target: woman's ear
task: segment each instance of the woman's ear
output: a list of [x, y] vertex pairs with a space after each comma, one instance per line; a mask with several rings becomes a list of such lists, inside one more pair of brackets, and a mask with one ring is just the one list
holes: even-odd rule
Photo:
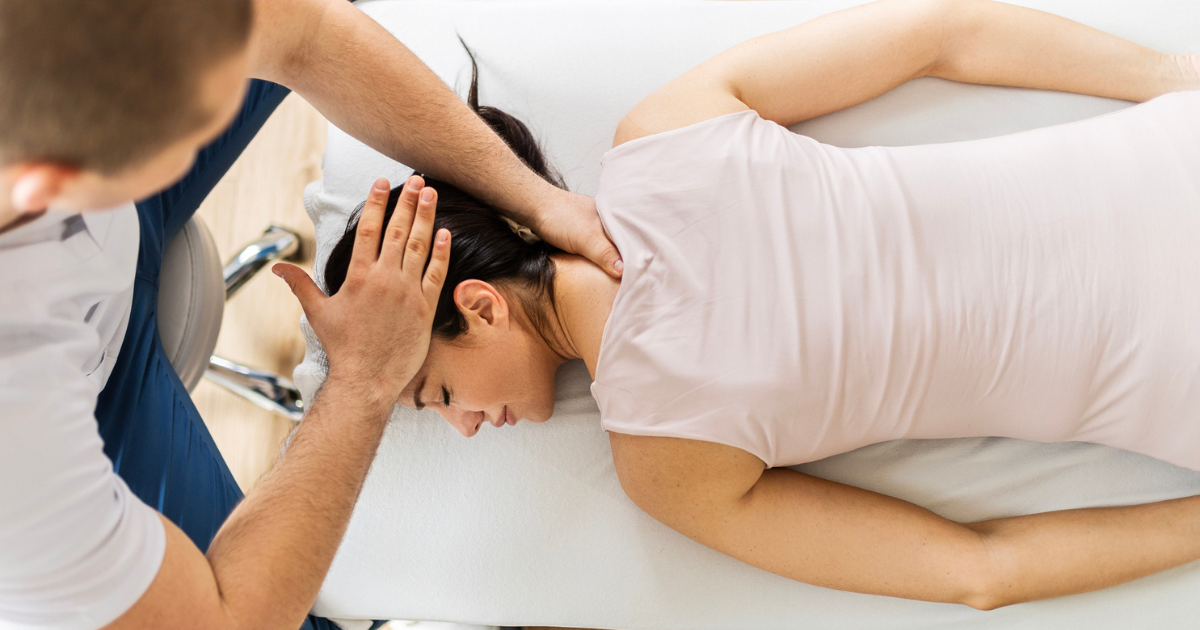
[[483, 281], [471, 279], [462, 282], [456, 287], [453, 295], [456, 304], [467, 320], [469, 325], [473, 325], [477, 322], [489, 326], [501, 325], [508, 322], [508, 305], [506, 299], [495, 286]]

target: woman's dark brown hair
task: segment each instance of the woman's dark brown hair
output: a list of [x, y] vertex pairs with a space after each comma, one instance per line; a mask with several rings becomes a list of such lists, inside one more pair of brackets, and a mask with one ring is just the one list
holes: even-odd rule
[[[463, 281], [475, 279], [508, 289], [520, 300], [524, 311], [539, 334], [546, 329], [545, 315], [540, 303], [547, 299], [553, 308], [553, 284], [555, 267], [549, 256], [560, 251], [544, 241], [526, 242], [494, 208], [446, 182], [426, 177], [425, 184], [437, 190], [438, 196], [434, 233], [443, 228], [448, 229], [452, 237], [448, 270], [433, 321], [432, 335], [444, 340], [452, 340], [467, 331], [467, 324], [453, 297], [454, 290]], [[521, 121], [498, 109], [478, 104], [478, 69], [473, 54], [467, 50], [473, 68], [467, 103], [535, 173], [558, 187], [565, 188], [560, 176], [550, 168], [532, 133]], [[340, 241], [335, 245], [325, 266], [323, 279], [326, 293], [333, 296], [344, 283], [352, 252], [359, 218], [365, 202], [356, 208]], [[403, 184], [390, 191], [384, 221], [389, 221], [403, 188]]]

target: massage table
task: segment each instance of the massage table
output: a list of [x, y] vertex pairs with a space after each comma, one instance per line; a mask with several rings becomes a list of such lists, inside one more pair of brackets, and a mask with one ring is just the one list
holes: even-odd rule
[[[767, 573], [693, 542], [640, 512], [619, 486], [583, 364], [575, 360], [558, 371], [556, 415], [546, 424], [523, 423], [463, 438], [434, 412], [396, 408], [345, 536], [313, 610], [349, 628], [367, 627], [370, 619], [417, 619], [506, 626], [544, 625], [657, 630], [799, 629], [1200, 628], [1200, 563], [1193, 563], [1106, 590], [981, 612], [967, 607], [842, 592], [803, 584]], [[479, 59], [481, 102], [502, 108], [528, 123], [573, 191], [595, 194], [602, 157], [624, 112], [663, 83], [735, 43], [853, 5], [855, 0], [561, 2], [507, 1], [479, 2], [380, 0], [358, 4], [462, 94], [469, 84], [470, 64], [456, 36], [461, 35]], [[1042, 444], [997, 438], [886, 442], [796, 468], [806, 473], [899, 497], [961, 522], [1060, 509], [1141, 503], [1200, 493], [1200, 474], [1119, 449], [1081, 443]], [[792, 130], [840, 147], [940, 143], [994, 136], [1109, 113], [1130, 103], [1083, 96], [919, 79], [856, 107], [798, 125]], [[322, 179], [306, 188], [306, 207], [316, 226], [318, 270], [376, 177], [399, 183], [411, 170], [384, 157], [330, 125]], [[1027, 4], [1170, 53], [1200, 53], [1200, 3], [1189, 0], [1030, 0]], [[312, 401], [324, 375], [320, 345], [303, 322], [308, 338], [307, 354], [294, 377], [306, 400]]]

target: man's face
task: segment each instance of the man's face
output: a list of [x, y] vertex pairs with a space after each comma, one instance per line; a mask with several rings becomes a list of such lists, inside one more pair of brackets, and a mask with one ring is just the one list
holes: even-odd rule
[[114, 174], [104, 174], [87, 170], [62, 169], [55, 174], [39, 176], [26, 186], [46, 188], [32, 197], [45, 203], [22, 203], [20, 173], [38, 169], [38, 165], [16, 165], [9, 168], [11, 178], [17, 182], [13, 195], [13, 203], [18, 215], [42, 210], [46, 204], [59, 209], [82, 211], [108, 208], [122, 203], [145, 198], [174, 184], [192, 167], [197, 151], [226, 129], [239, 111], [246, 89], [249, 55], [245, 50], [215, 64], [201, 77], [200, 98], [205, 111], [209, 112], [209, 120], [202, 127], [171, 143], [150, 159]]

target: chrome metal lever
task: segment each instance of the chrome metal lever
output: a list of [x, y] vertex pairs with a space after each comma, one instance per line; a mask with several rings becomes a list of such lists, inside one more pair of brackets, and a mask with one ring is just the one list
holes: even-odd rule
[[247, 245], [226, 264], [223, 271], [227, 300], [235, 294], [259, 271], [271, 262], [292, 256], [298, 252], [300, 243], [299, 235], [290, 229], [278, 226], [270, 226], [259, 238]]
[[304, 404], [298, 391], [290, 380], [278, 375], [253, 369], [216, 356], [212, 356], [205, 374], [207, 378], [230, 390], [262, 408], [286, 416], [294, 422], [299, 422], [304, 416]]

